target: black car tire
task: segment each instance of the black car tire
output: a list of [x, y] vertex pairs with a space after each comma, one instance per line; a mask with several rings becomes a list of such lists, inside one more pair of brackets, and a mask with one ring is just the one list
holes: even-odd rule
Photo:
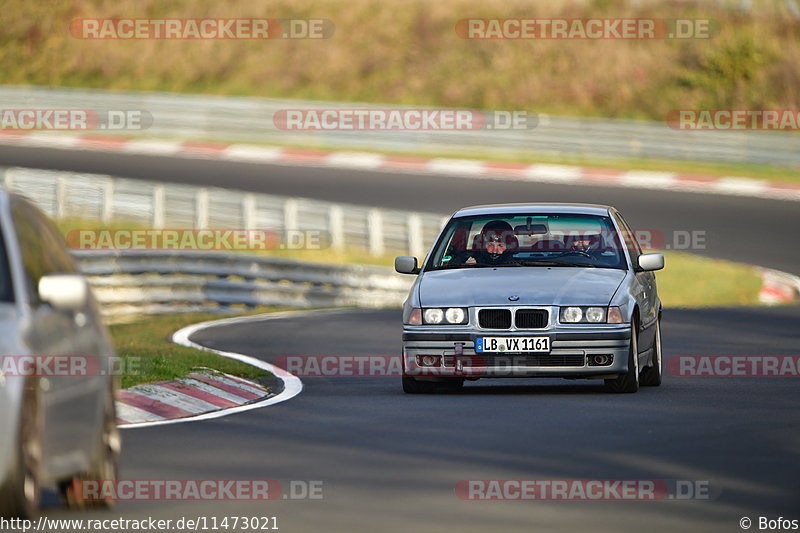
[[116, 480], [118, 475], [118, 464], [121, 445], [121, 439], [116, 419], [116, 405], [113, 390], [109, 390], [104, 403], [103, 424], [97, 454], [88, 470], [74, 477], [59, 484], [59, 489], [62, 499], [67, 507], [75, 509], [84, 509], [88, 508], [105, 509], [113, 508], [115, 502], [113, 498], [108, 498], [93, 500], [87, 500], [80, 497], [74, 492], [80, 489], [80, 481], [85, 480], [99, 480], [103, 482], [112, 482]]
[[660, 318], [656, 323], [656, 328], [652, 359], [652, 366], [645, 367], [642, 371], [640, 377], [640, 384], [643, 386], [660, 386], [662, 382], [663, 365], [662, 346], [661, 337]]
[[638, 391], [639, 386], [638, 349], [638, 326], [636, 322], [632, 322], [631, 337], [628, 359], [628, 371], [613, 379], [606, 379], [604, 382], [606, 391], [613, 393], [634, 393]]
[[423, 381], [419, 381], [412, 377], [411, 376], [403, 375], [402, 380], [402, 385], [404, 393], [413, 394], [425, 394], [434, 393], [436, 389], [436, 384], [433, 382]]
[[43, 423], [38, 380], [30, 380], [25, 383], [21, 408], [19, 428], [16, 441], [16, 452], [17, 458], [14, 462], [15, 468], [0, 488], [0, 517], [13, 517], [29, 519], [36, 515], [39, 508], [41, 481], [42, 443], [42, 433]]

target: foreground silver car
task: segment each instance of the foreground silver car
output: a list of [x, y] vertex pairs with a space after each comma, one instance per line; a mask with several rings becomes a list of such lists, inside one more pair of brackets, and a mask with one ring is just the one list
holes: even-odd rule
[[[27, 517], [37, 512], [41, 484], [55, 483], [69, 506], [84, 506], [70, 489], [74, 480], [82, 479], [115, 479], [120, 443], [115, 414], [115, 381], [112, 363], [114, 351], [85, 279], [78, 274], [59, 234], [45, 217], [28, 202], [0, 189], [0, 517]], [[111, 504], [99, 500], [92, 505]]]
[[432, 392], [439, 386], [458, 389], [468, 379], [495, 377], [550, 377], [603, 379], [610, 392], [636, 392], [640, 385], [660, 386], [662, 371], [660, 318], [661, 305], [653, 272], [665, 266], [662, 254], [643, 254], [632, 230], [614, 207], [576, 204], [507, 204], [466, 208], [456, 212], [446, 225], [421, 268], [414, 257], [396, 257], [395, 268], [400, 273], [419, 274], [403, 307], [403, 357], [404, 361], [403, 390], [408, 393]]

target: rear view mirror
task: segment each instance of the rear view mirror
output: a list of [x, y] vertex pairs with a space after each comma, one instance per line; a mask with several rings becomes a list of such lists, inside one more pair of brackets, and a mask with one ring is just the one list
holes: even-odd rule
[[663, 254], [658, 253], [642, 254], [638, 258], [638, 267], [643, 271], [652, 271], [659, 270], [664, 268], [664, 258]]
[[548, 233], [548, 229], [546, 225], [542, 224], [529, 224], [527, 225], [519, 225], [514, 228], [514, 233], [518, 235], [542, 235]]
[[418, 274], [420, 270], [417, 263], [417, 258], [412, 256], [399, 256], [395, 258], [395, 269], [398, 273], [411, 274]]
[[84, 277], [76, 274], [49, 274], [41, 277], [38, 286], [38, 291], [40, 300], [49, 304], [55, 309], [64, 310], [80, 310], [86, 305], [89, 295], [89, 288], [87, 282]]

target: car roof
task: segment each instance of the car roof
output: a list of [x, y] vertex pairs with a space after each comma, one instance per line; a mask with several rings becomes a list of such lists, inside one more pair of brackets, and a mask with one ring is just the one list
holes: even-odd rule
[[525, 214], [529, 213], [546, 214], [577, 214], [606, 216], [615, 208], [605, 205], [572, 203], [510, 203], [506, 204], [494, 204], [465, 207], [457, 211], [453, 216], [458, 217], [489, 215], [512, 214]]

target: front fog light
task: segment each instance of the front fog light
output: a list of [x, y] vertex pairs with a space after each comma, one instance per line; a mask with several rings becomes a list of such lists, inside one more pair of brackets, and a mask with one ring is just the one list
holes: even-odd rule
[[583, 315], [581, 308], [577, 307], [568, 307], [563, 310], [562, 315], [562, 321], [569, 323], [575, 323], [580, 321]]
[[586, 310], [586, 318], [588, 322], [593, 323], [597, 323], [604, 322], [605, 316], [605, 312], [604, 308], [596, 307], [591, 307]]
[[464, 309], [460, 308], [448, 308], [445, 313], [445, 317], [447, 321], [452, 324], [459, 324], [465, 322], [465, 314]]
[[440, 357], [431, 355], [426, 355], [419, 357], [422, 366], [431, 367], [435, 366], [439, 366]]
[[432, 308], [424, 310], [424, 322], [427, 324], [440, 324], [444, 319], [444, 313], [442, 309], [436, 308]]

